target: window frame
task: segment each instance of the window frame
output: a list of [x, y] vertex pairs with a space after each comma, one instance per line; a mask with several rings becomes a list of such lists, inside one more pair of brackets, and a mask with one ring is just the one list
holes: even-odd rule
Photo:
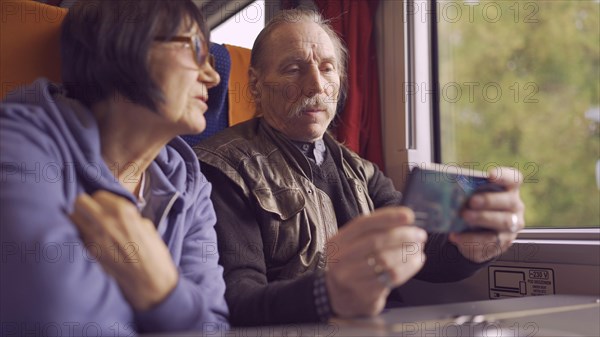
[[[384, 137], [384, 154], [386, 162], [386, 173], [393, 181], [397, 189], [402, 190], [409, 168], [429, 162], [441, 162], [440, 104], [439, 87], [437, 23], [436, 19], [437, 0], [406, 0], [401, 2], [385, 1], [380, 4], [378, 16], [378, 49], [380, 69], [380, 81], [382, 105], [382, 129]], [[585, 228], [558, 227], [556, 228], [526, 228], [519, 233], [516, 244], [523, 243], [519, 240], [567, 240], [571, 242], [582, 242], [600, 247], [600, 228], [595, 227]], [[391, 23], [401, 10], [403, 19], [402, 24], [395, 25]], [[406, 90], [407, 86], [418, 87], [418, 90]], [[402, 83], [398, 83], [398, 78], [404, 79]]]

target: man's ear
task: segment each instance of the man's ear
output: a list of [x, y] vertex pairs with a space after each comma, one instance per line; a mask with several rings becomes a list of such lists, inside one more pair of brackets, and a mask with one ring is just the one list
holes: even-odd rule
[[257, 70], [251, 67], [250, 67], [248, 71], [249, 86], [249, 90], [252, 96], [256, 103], [259, 99], [260, 95], [259, 95], [261, 88], [258, 87], [258, 81], [259, 77], [258, 72]]

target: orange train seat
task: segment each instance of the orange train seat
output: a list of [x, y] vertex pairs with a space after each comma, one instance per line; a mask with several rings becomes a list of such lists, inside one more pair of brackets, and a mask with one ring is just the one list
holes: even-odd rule
[[253, 100], [251, 96], [248, 84], [248, 71], [250, 64], [251, 49], [225, 44], [225, 46], [229, 52], [231, 60], [231, 69], [229, 83], [229, 125], [231, 126], [252, 118], [256, 115], [256, 108]]
[[0, 0], [0, 80], [1, 84], [0, 98], [3, 98], [6, 94], [19, 86], [33, 82], [37, 77], [44, 77], [56, 82], [60, 82], [60, 29], [62, 21], [67, 13], [66, 9], [28, 0]]

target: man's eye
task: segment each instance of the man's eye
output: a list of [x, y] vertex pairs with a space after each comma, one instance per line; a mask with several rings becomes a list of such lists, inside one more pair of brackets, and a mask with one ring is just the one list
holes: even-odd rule
[[285, 73], [294, 74], [294, 73], [298, 73], [300, 70], [300, 68], [296, 66], [292, 67], [289, 67], [284, 70]]
[[335, 67], [331, 64], [326, 64], [321, 67], [321, 71], [327, 73], [335, 71]]

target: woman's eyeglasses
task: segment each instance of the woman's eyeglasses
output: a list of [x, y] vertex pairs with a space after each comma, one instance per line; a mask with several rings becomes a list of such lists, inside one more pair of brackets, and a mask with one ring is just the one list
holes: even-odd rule
[[166, 42], [184, 42], [191, 46], [192, 51], [194, 55], [194, 59], [199, 68], [203, 67], [207, 63], [213, 68], [215, 68], [215, 60], [213, 55], [209, 53], [208, 46], [205, 42], [201, 37], [197, 35], [191, 36], [174, 36], [169, 39], [165, 36], [159, 36], [155, 37], [155, 41]]

